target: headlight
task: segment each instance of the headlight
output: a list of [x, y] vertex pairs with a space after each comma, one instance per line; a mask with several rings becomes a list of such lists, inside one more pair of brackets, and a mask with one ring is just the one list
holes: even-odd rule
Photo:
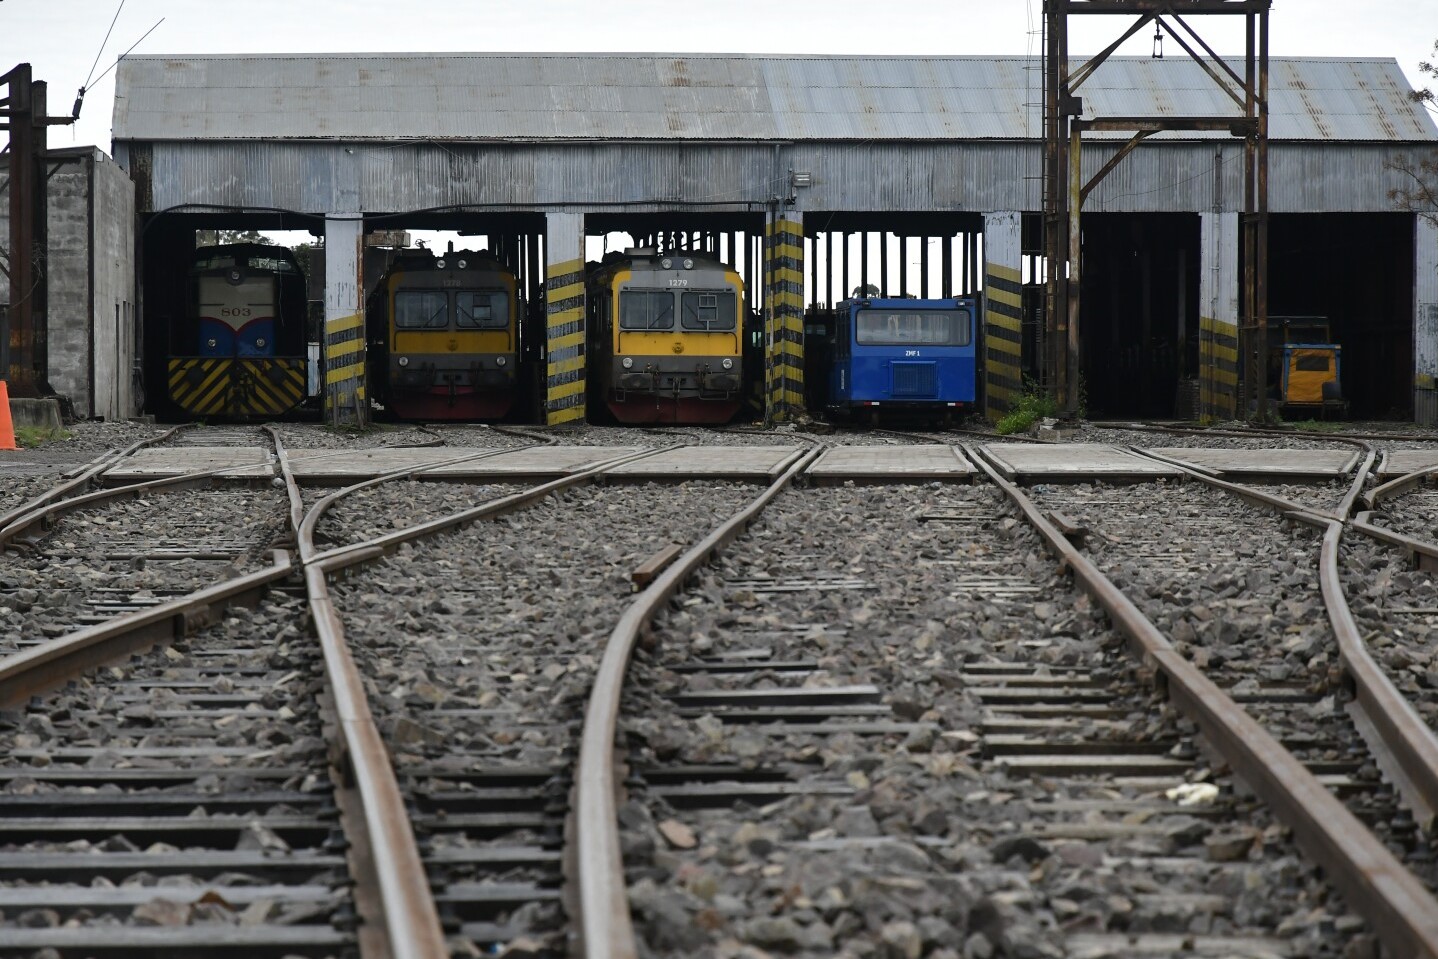
[[721, 363], [722, 368], [726, 370], [731, 370], [733, 367], [733, 362], [732, 358], [724, 357]]
[[210, 338], [207, 342], [208, 348], [215, 348], [217, 345], [217, 340], [214, 338]]
[[263, 348], [267, 345], [267, 341], [262, 337], [256, 339], [255, 344], [257, 348]]
[[409, 361], [407, 357], [398, 357], [398, 365], [401, 367], [406, 367], [409, 365]]
[[457, 260], [457, 266], [460, 270], [466, 268], [467, 262], [463, 259]]
[[442, 270], [446, 268], [446, 261], [443, 259], [438, 259], [435, 264], [437, 268]]
[[624, 369], [631, 369], [633, 366], [633, 359], [630, 357], [624, 357], [621, 364]]
[[503, 356], [496, 357], [496, 366], [501, 368], [505, 366], [507, 362], [507, 358]]
[[667, 270], [672, 268], [672, 260], [668, 258], [665, 258], [660, 261], [661, 268]]
[[683, 266], [685, 270], [692, 269], [694, 265], [694, 260], [686, 258], [683, 262]]

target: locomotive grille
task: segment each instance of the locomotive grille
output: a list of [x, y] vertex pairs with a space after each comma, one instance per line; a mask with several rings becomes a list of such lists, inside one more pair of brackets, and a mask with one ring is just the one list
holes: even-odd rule
[[937, 391], [936, 364], [931, 362], [893, 362], [891, 366], [892, 381], [891, 396], [898, 398], [921, 398], [936, 397]]

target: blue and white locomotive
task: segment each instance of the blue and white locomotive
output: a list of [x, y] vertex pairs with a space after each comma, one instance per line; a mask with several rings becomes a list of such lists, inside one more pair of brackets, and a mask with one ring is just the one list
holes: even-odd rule
[[855, 299], [841, 302], [835, 317], [830, 350], [826, 404], [831, 412], [849, 416], [862, 413], [877, 418], [882, 412], [947, 418], [976, 402], [978, 297], [968, 296], [943, 299]]

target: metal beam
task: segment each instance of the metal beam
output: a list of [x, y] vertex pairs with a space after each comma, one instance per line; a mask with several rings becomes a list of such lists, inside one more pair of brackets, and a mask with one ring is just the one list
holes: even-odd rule
[[[1244, 259], [1240, 362], [1244, 374], [1239, 409], [1266, 395], [1267, 251], [1267, 19], [1272, 0], [1052, 0], [1045, 0], [1044, 105], [1044, 249], [1047, 259], [1042, 367], [1044, 384], [1068, 415], [1079, 407], [1079, 333], [1080, 210], [1085, 199], [1144, 139], [1158, 132], [1183, 131], [1225, 132], [1245, 140]], [[1073, 93], [1122, 44], [1150, 21], [1169, 35], [1242, 110], [1241, 116], [1119, 116], [1079, 119], [1083, 104]], [[1100, 53], [1069, 74], [1067, 17], [1071, 14], [1122, 14], [1137, 20]], [[1183, 18], [1206, 14], [1244, 14], [1248, 37], [1244, 77], [1240, 79]], [[1134, 134], [1086, 184], [1081, 175], [1082, 134], [1087, 131]], [[1193, 43], [1163, 18], [1170, 17]], [[1266, 406], [1260, 402], [1254, 408], [1266, 417]]]

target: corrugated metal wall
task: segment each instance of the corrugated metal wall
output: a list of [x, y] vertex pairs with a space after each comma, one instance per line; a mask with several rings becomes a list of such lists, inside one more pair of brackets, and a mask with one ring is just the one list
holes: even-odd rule
[[[758, 210], [772, 195], [788, 196], [788, 170], [812, 173], [814, 184], [795, 193], [797, 209], [858, 211], [1033, 210], [1040, 207], [1041, 146], [1007, 141], [940, 144], [844, 143], [787, 145], [605, 143], [569, 145], [257, 143], [253, 142], [154, 143], [149, 183], [140, 183], [139, 196], [151, 196], [152, 211], [190, 203], [272, 207], [309, 213], [349, 210], [399, 212], [469, 204], [535, 209], [574, 206], [596, 211], [620, 206], [637, 210]], [[1201, 212], [1236, 209], [1242, 201], [1241, 143], [1153, 143], [1134, 152], [1091, 194], [1085, 212]], [[1388, 190], [1405, 185], [1385, 164], [1404, 152], [1398, 145], [1340, 144], [1273, 144], [1270, 151], [1270, 209], [1274, 212], [1393, 212]], [[1115, 147], [1096, 143], [1085, 146], [1084, 167], [1096, 172]]]

